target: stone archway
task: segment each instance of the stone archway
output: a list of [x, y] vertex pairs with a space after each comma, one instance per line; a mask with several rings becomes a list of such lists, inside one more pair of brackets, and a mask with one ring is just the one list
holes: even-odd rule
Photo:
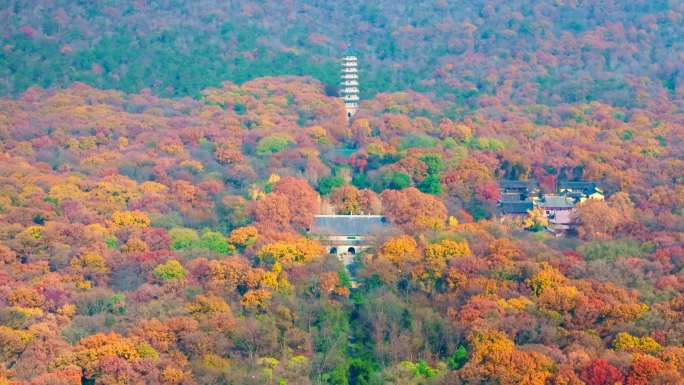
[[337, 254], [337, 247], [331, 247], [329, 251], [329, 253], [334, 255]]
[[355, 255], [356, 253], [356, 249], [354, 247], [350, 247], [347, 249], [347, 253], [351, 255]]

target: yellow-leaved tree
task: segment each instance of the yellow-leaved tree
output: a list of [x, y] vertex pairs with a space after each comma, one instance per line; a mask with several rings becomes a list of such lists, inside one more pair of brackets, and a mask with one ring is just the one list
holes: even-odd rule
[[473, 381], [477, 378], [481, 381], [495, 383], [502, 385], [544, 385], [547, 378], [551, 376], [553, 363], [548, 357], [536, 352], [526, 352], [517, 350], [512, 340], [504, 333], [500, 331], [486, 329], [488, 330], [475, 330], [469, 333], [467, 338], [471, 349], [470, 360], [462, 370], [462, 377], [467, 381]]
[[301, 237], [288, 241], [278, 241], [264, 246], [258, 251], [257, 256], [262, 263], [270, 265], [276, 262], [280, 262], [285, 267], [297, 264], [303, 264], [313, 261], [325, 252], [323, 247], [316, 241]]

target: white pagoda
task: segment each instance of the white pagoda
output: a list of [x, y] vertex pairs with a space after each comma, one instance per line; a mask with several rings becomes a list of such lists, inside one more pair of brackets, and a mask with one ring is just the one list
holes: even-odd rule
[[343, 57], [341, 62], [341, 78], [340, 97], [344, 100], [347, 117], [350, 118], [356, 113], [359, 107], [359, 95], [358, 68], [357, 57], [349, 55]]

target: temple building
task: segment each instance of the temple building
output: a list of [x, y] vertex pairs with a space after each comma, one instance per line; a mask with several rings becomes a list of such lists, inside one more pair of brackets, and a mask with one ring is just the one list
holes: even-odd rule
[[516, 180], [501, 180], [499, 184], [500, 188], [500, 195], [498, 207], [501, 214], [506, 215], [525, 215], [534, 208], [534, 203], [540, 192], [538, 183], [533, 180], [526, 180], [522, 181]]
[[390, 230], [391, 227], [383, 215], [316, 215], [314, 221], [314, 223], [310, 231], [312, 237], [319, 240], [329, 253], [337, 256], [346, 266], [352, 263], [355, 255], [367, 249], [373, 245], [373, 241], [377, 236]]
[[604, 192], [595, 181], [562, 181], [558, 183], [558, 189], [559, 193], [573, 198], [581, 202], [587, 199], [604, 200]]
[[574, 199], [568, 196], [552, 194], [544, 194], [542, 200], [536, 205], [543, 210], [545, 215], [549, 222], [549, 228], [556, 233], [569, 230], [573, 224], [573, 220], [572, 216], [575, 210], [576, 202]]
[[340, 96], [344, 102], [347, 117], [350, 118], [356, 113], [359, 107], [359, 90], [358, 65], [356, 56], [349, 55], [343, 57], [341, 61], [341, 79]]
[[498, 212], [504, 216], [527, 216], [530, 211], [539, 207], [548, 221], [547, 230], [559, 235], [574, 229], [576, 225], [574, 221], [574, 214], [577, 206], [589, 199], [604, 200], [604, 192], [597, 181], [558, 181], [554, 193], [542, 193], [539, 184], [534, 180], [501, 180], [499, 184], [500, 190], [500, 197], [498, 203]]

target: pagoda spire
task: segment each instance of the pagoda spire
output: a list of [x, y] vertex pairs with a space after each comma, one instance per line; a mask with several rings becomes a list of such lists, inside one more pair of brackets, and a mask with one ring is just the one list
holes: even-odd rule
[[341, 79], [340, 96], [344, 102], [347, 118], [351, 118], [357, 111], [359, 107], [359, 93], [358, 70], [358, 61], [356, 56], [352, 55], [345, 55], [341, 60]]

